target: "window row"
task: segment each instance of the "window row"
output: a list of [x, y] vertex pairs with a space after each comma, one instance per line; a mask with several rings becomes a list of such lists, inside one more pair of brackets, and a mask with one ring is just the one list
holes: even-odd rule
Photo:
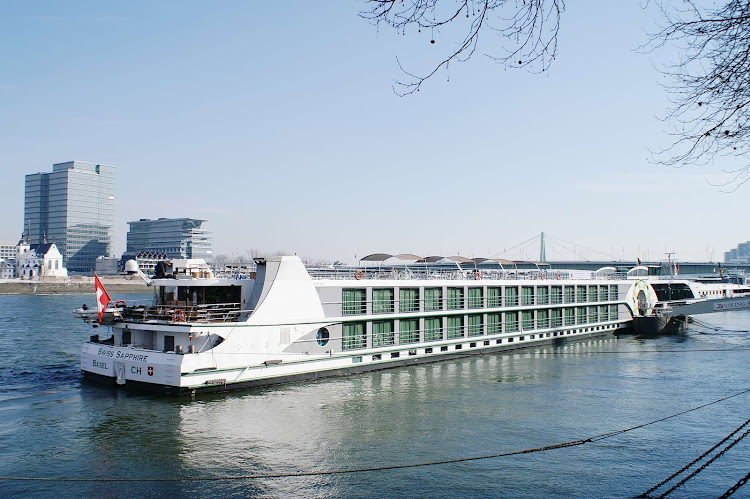
[[[398, 312], [413, 312], [424, 311], [437, 311], [446, 309], [451, 310], [485, 308], [505, 306], [525, 306], [574, 303], [604, 302], [618, 299], [617, 285], [572, 285], [570, 286], [521, 286], [519, 302], [519, 286], [493, 287], [446, 287], [444, 296], [444, 288], [423, 288], [424, 297], [420, 299], [420, 288], [398, 288]], [[366, 288], [357, 289], [342, 289], [342, 315], [367, 314]], [[396, 310], [395, 288], [372, 288], [372, 314], [392, 313]]]
[[[420, 319], [385, 320], [372, 322], [372, 336], [371, 347], [379, 347], [392, 345], [445, 340], [450, 339], [526, 331], [566, 326], [573, 326], [618, 320], [618, 305], [596, 306], [530, 311], [460, 315], [456, 316], [423, 318], [423, 328], [420, 330]], [[367, 344], [366, 322], [356, 322], [343, 324], [343, 349], [365, 348]], [[398, 334], [394, 327], [398, 324]]]

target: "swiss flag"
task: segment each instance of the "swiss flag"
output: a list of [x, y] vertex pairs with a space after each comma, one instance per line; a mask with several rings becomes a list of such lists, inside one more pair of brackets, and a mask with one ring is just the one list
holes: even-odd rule
[[110, 303], [111, 299], [110, 297], [104, 288], [96, 273], [94, 273], [95, 283], [95, 288], [99, 323], [101, 324], [102, 315], [108, 304]]

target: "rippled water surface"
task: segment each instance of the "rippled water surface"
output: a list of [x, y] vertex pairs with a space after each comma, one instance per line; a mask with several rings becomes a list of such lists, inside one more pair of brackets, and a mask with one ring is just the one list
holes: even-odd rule
[[[642, 428], [581, 445], [535, 453], [405, 469], [298, 477], [219, 479], [234, 476], [289, 474], [379, 467], [484, 456], [548, 446], [636, 426], [750, 389], [750, 310], [699, 316], [717, 329], [693, 326], [686, 335], [654, 338], [619, 337], [463, 359], [318, 381], [187, 399], [168, 399], [119, 391], [82, 382], [78, 363], [80, 344], [97, 331], [73, 318], [71, 311], [92, 296], [62, 296], [0, 296], [0, 477], [51, 478], [184, 479], [179, 481], [84, 482], [0, 480], [0, 497], [133, 496], [249, 496], [256, 495], [329, 497], [414, 496], [451, 497], [633, 497], [647, 490], [718, 442], [750, 417], [750, 393]], [[750, 471], [750, 437], [672, 493], [669, 497], [717, 497]], [[739, 489], [734, 497], [750, 497], [749, 486]]]

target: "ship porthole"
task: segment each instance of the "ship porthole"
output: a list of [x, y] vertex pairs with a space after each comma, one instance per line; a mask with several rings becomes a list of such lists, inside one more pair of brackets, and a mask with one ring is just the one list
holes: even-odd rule
[[319, 346], [325, 346], [328, 344], [330, 336], [329, 332], [327, 328], [323, 327], [318, 330], [316, 336], [317, 342]]

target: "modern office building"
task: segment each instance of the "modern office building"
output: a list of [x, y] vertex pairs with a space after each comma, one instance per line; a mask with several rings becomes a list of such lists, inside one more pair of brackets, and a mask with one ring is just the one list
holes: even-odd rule
[[730, 251], [725, 253], [725, 263], [750, 263], [750, 241], [738, 244], [738, 247], [730, 250]]
[[121, 260], [135, 259], [138, 254], [163, 254], [170, 259], [199, 258], [204, 259], [208, 264], [212, 264], [212, 241], [211, 232], [201, 229], [201, 225], [206, 221], [188, 218], [160, 218], [156, 220], [145, 219], [129, 222], [130, 229], [127, 235], [126, 251]]
[[7, 260], [15, 260], [17, 252], [17, 243], [13, 242], [0, 242], [0, 258]]
[[63, 256], [65, 266], [69, 271], [85, 273], [94, 271], [97, 256], [111, 257], [113, 249], [115, 167], [76, 161], [54, 164], [52, 172], [26, 175], [25, 184], [24, 232], [31, 243], [54, 242]]

